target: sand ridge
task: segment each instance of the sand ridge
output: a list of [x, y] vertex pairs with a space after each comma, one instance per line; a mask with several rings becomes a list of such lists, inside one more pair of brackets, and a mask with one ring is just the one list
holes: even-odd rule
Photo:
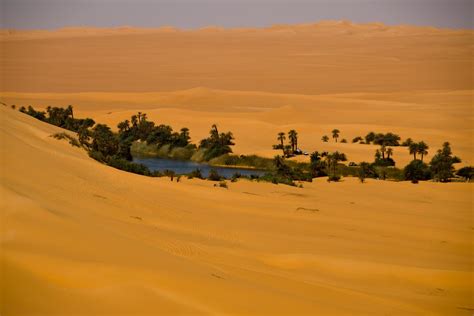
[[339, 184], [329, 183], [322, 179], [304, 185], [303, 189], [279, 185], [241, 181], [229, 184], [229, 189], [215, 188], [209, 181], [185, 180], [177, 183], [165, 178], [150, 178], [126, 173], [100, 164], [89, 158], [84, 151], [48, 136], [62, 130], [2, 106], [0, 133], [2, 168], [0, 174], [1, 206], [1, 312], [7, 314], [102, 314], [106, 313], [163, 314], [260, 314], [305, 315], [320, 313], [327, 315], [408, 314], [468, 315], [472, 307], [472, 185], [461, 183], [443, 184], [426, 182], [418, 184], [369, 181], [364, 185], [349, 177]]

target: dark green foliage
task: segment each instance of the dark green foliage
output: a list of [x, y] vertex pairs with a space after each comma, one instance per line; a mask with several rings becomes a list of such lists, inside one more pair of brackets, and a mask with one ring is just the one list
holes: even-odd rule
[[365, 143], [368, 144], [372, 143], [374, 141], [376, 134], [373, 132], [369, 132], [365, 137]]
[[342, 139], [341, 142], [342, 143], [347, 143], [347, 140], [346, 139]]
[[210, 169], [208, 177], [208, 180], [215, 181], [219, 181], [223, 179], [223, 177], [221, 177], [215, 169]]
[[254, 155], [232, 155], [226, 154], [221, 156], [220, 156], [210, 160], [210, 164], [216, 165], [237, 166], [243, 166], [252, 167], [261, 170], [269, 170], [273, 168], [273, 159], [261, 157]]
[[454, 169], [453, 164], [461, 162], [460, 158], [453, 156], [449, 142], [444, 142], [442, 149], [438, 150], [437, 154], [433, 157], [430, 163], [430, 167], [432, 174], [434, 180], [442, 182], [446, 182], [454, 176]]
[[93, 140], [91, 146], [91, 150], [96, 151], [102, 153], [105, 157], [110, 156], [116, 155], [118, 151], [119, 144], [118, 139], [114, 133], [110, 129], [107, 125], [103, 124], [97, 124], [92, 130], [92, 136]]
[[331, 177], [335, 178], [337, 176], [336, 172], [338, 163], [340, 162], [347, 161], [347, 159], [344, 153], [341, 153], [337, 151], [336, 152], [330, 153], [326, 155], [326, 161], [327, 169], [332, 171], [332, 173]]
[[202, 174], [200, 169], [198, 168], [197, 168], [188, 175], [189, 178], [195, 178], [202, 179], [204, 178]]
[[220, 187], [222, 188], [226, 188], [227, 190], [228, 186], [227, 184], [226, 181], [220, 181], [219, 186]]
[[66, 133], [62, 132], [63, 133], [58, 133], [51, 135], [54, 138], [60, 140], [65, 139], [69, 140], [69, 144], [70, 144], [75, 147], [80, 147], [80, 145], [79, 141], [75, 138], [71, 136]]
[[176, 175], [175, 171], [172, 170], [168, 170], [168, 169], [164, 171], [163, 174], [165, 176], [171, 177], [170, 178], [170, 180], [173, 181], [173, 180]]
[[353, 138], [352, 143], [357, 143], [363, 141], [363, 138], [360, 136], [356, 136], [358, 137]]
[[463, 178], [467, 181], [469, 181], [473, 178], [474, 174], [474, 167], [470, 166], [467, 166], [460, 169], [455, 174]]
[[327, 152], [320, 153], [316, 151], [311, 154], [310, 159], [310, 166], [309, 166], [312, 177], [318, 177], [327, 176], [327, 172], [326, 171], [327, 165], [323, 158], [327, 156]]
[[199, 148], [205, 149], [204, 156], [204, 160], [207, 161], [211, 160], [211, 159], [228, 153], [232, 153], [232, 150], [230, 146], [234, 146], [233, 140], [234, 138], [231, 132], [223, 133], [219, 133], [216, 125], [214, 124], [210, 131], [210, 137], [205, 139], [201, 140]]
[[334, 129], [333, 131], [332, 129], [332, 138], [335, 139], [335, 142], [339, 141], [338, 140], [338, 139], [340, 132], [338, 129]]
[[290, 140], [291, 152], [293, 154], [295, 153], [298, 148], [298, 133], [293, 129], [288, 132], [288, 139]]
[[110, 157], [110, 159], [108, 159], [107, 164], [108, 165], [117, 169], [133, 173], [147, 176], [151, 176], [153, 175], [150, 171], [145, 165], [141, 164], [134, 163], [124, 159], [117, 157]]
[[329, 176], [327, 181], [330, 182], [336, 182], [340, 181], [341, 177], [337, 175], [333, 175]]
[[373, 144], [384, 146], [399, 146], [399, 143], [400, 137], [397, 135], [389, 132], [385, 134], [381, 133], [377, 133], [372, 140]]
[[361, 162], [359, 165], [359, 169], [358, 176], [359, 178], [362, 183], [364, 182], [366, 178], [371, 177], [375, 174], [374, 166], [367, 162]]
[[404, 169], [404, 176], [406, 180], [409, 180], [413, 182], [411, 183], [418, 183], [419, 180], [428, 180], [431, 178], [429, 166], [420, 160], [412, 160]]
[[410, 138], [408, 138], [400, 145], [402, 146], [406, 146], [406, 147], [410, 146], [413, 142], [414, 141]]
[[322, 136], [321, 140], [324, 142], [328, 142], [329, 141], [329, 137], [327, 135], [323, 135], [325, 136]]

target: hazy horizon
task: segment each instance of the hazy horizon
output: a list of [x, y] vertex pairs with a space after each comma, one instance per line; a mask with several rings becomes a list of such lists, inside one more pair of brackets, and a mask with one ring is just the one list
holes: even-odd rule
[[266, 27], [277, 24], [292, 24], [315, 23], [325, 20], [349, 20], [355, 23], [368, 23], [379, 22], [389, 25], [408, 24], [418, 26], [430, 26], [442, 28], [472, 29], [472, 2], [468, 0], [416, 0], [412, 1], [398, 0], [360, 0], [356, 1], [338, 0], [296, 0], [292, 1], [286, 0], [174, 0], [140, 0], [136, 1], [122, 0], [113, 1], [109, 0], [2, 0], [0, 27], [14, 29], [54, 29], [66, 27], [113, 27], [128, 26], [152, 28], [166, 26], [171, 26], [183, 29], [194, 29], [209, 26], [217, 26], [226, 28], [247, 27]]

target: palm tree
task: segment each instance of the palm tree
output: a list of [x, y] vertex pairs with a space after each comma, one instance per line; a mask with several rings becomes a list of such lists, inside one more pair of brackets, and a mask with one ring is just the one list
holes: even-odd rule
[[119, 123], [118, 124], [117, 126], [119, 130], [119, 133], [122, 133], [129, 130], [130, 128], [130, 124], [128, 123], [130, 123], [127, 119]]
[[290, 141], [292, 152], [294, 153], [297, 148], [297, 137], [298, 135], [296, 131], [292, 129], [288, 133], [288, 137]]
[[422, 141], [418, 143], [417, 148], [417, 153], [421, 155], [421, 161], [423, 161], [424, 154], [425, 155], [429, 154], [428, 153], [427, 149], [429, 149], [428, 145], [424, 142]]
[[387, 150], [385, 145], [382, 145], [380, 151], [382, 155], [382, 159], [385, 160], [385, 154]]
[[418, 152], [418, 144], [413, 142], [414, 143], [411, 143], [408, 147], [410, 155], [411, 154], [413, 154], [413, 160], [416, 160], [416, 155]]
[[323, 135], [325, 136], [322, 136], [321, 140], [324, 142], [328, 142], [329, 138], [327, 135]]
[[393, 149], [389, 147], [386, 152], [387, 154], [387, 158], [389, 159], [393, 154]]
[[328, 167], [331, 167], [332, 165], [333, 173], [334, 178], [336, 175], [336, 169], [338, 162], [345, 161], [347, 161], [346, 155], [337, 151], [336, 152], [329, 154], [327, 154], [326, 159]]
[[284, 153], [284, 141], [286, 138], [285, 133], [283, 132], [279, 132], [278, 135], [277, 140], [280, 141], [281, 145], [281, 149], [283, 150], [283, 155]]
[[335, 139], [336, 143], [339, 136], [340, 131], [338, 129], [334, 129], [332, 132], [332, 138]]

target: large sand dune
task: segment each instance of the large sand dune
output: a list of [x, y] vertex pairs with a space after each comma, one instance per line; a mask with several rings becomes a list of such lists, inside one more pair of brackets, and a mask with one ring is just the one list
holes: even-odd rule
[[229, 189], [215, 188], [209, 181], [185, 180], [177, 183], [165, 178], [151, 178], [130, 174], [102, 165], [87, 157], [86, 152], [49, 136], [59, 129], [2, 106], [0, 110], [0, 150], [1, 164], [0, 181], [1, 237], [0, 311], [1, 315], [27, 315], [156, 314], [326, 315], [471, 315], [474, 308], [472, 301], [472, 237], [474, 226], [472, 215], [472, 185], [463, 183], [442, 184], [425, 182], [418, 184], [371, 181], [361, 185], [356, 179], [346, 179], [341, 183], [327, 183], [323, 178], [301, 188], [244, 181], [229, 184]]
[[[74, 105], [79, 116], [89, 116], [113, 126], [137, 111], [146, 111], [152, 119], [178, 127], [189, 126], [194, 142], [204, 137], [214, 122], [236, 135], [236, 152], [244, 154], [256, 153], [270, 157], [278, 153], [270, 150], [278, 132], [296, 128], [300, 134], [300, 144], [304, 150], [339, 150], [345, 152], [351, 161], [372, 161], [376, 147], [359, 145], [323, 144], [320, 137], [335, 128], [342, 130], [341, 138], [351, 139], [369, 132], [393, 132], [427, 142], [430, 146], [430, 156], [446, 141], [450, 141], [456, 154], [463, 158], [465, 164], [473, 164], [473, 74], [474, 32], [470, 30], [454, 30], [405, 26], [386, 26], [378, 23], [366, 24], [328, 21], [315, 24], [274, 26], [260, 29], [236, 29], [206, 28], [198, 30], [120, 28], [112, 29], [73, 28], [51, 31], [25, 31], [3, 30], [0, 36], [2, 51], [0, 62], [2, 70], [0, 99], [9, 104], [41, 107]], [[410, 161], [410, 156], [405, 148], [395, 150], [395, 159], [400, 167]]]

